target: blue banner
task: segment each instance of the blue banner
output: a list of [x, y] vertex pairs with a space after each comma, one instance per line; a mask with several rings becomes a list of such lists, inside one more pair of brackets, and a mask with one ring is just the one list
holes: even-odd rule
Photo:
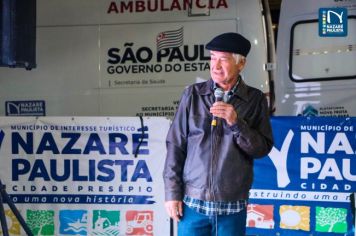
[[255, 161], [254, 176], [254, 182], [250, 194], [250, 200], [248, 208], [247, 225], [247, 235], [253, 235], [322, 235], [354, 235], [354, 229], [351, 208], [351, 193], [356, 191], [356, 157], [355, 153], [356, 147], [356, 118], [312, 117], [271, 117], [275, 144], [272, 150], [267, 157]]
[[[162, 173], [166, 152], [164, 148], [165, 137], [169, 128], [169, 120], [161, 117], [152, 117], [140, 119], [135, 117], [21, 117], [0, 117], [0, 178], [11, 200], [16, 206], [34, 235], [108, 235], [112, 236], [125, 235], [169, 235], [169, 217], [164, 208], [164, 194]], [[7, 204], [4, 204], [4, 213], [8, 222], [9, 234], [13, 236], [27, 235], [21, 227], [16, 217]], [[0, 236], [3, 234], [0, 226]], [[9, 199], [4, 197], [5, 203]]]

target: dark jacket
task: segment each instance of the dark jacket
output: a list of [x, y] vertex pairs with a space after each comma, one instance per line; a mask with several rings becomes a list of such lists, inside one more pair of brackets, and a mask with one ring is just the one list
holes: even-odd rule
[[163, 175], [165, 187], [165, 200], [182, 200], [184, 194], [197, 199], [208, 201], [234, 201], [247, 199], [253, 178], [253, 160], [267, 155], [273, 146], [272, 132], [269, 117], [267, 102], [263, 93], [259, 90], [248, 86], [241, 80], [234, 94], [229, 101], [236, 109], [238, 116], [238, 120], [236, 124], [230, 127], [224, 120], [218, 120], [218, 126], [211, 128], [212, 115], [209, 110], [215, 100], [213, 90], [213, 80], [192, 85], [185, 89], [181, 98], [179, 106], [167, 136], [167, 155]]

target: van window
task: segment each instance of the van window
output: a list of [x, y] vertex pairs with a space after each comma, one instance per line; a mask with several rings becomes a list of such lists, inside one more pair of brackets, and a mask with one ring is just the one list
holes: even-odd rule
[[356, 17], [348, 17], [348, 35], [345, 37], [320, 37], [318, 30], [318, 20], [313, 20], [296, 22], [293, 26], [291, 32], [290, 56], [289, 61], [289, 77], [295, 82], [318, 81], [329, 80], [352, 79], [356, 79], [356, 69], [355, 65], [356, 57]]

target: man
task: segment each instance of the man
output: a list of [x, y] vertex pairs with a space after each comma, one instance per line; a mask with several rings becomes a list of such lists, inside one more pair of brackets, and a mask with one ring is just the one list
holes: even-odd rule
[[[253, 177], [253, 160], [268, 154], [273, 145], [273, 140], [266, 98], [262, 92], [245, 84], [239, 75], [246, 63], [246, 58], [251, 46], [250, 42], [240, 34], [234, 33], [225, 33], [215, 37], [205, 47], [211, 52], [210, 80], [190, 86], [184, 90], [179, 106], [167, 136], [167, 156], [163, 175], [165, 186], [166, 209], [171, 218], [178, 221], [178, 235], [185, 236], [193, 235], [198, 236], [214, 235], [229, 236], [245, 235], [246, 223], [246, 208], [248, 196]], [[214, 92], [217, 88], [224, 91], [224, 101], [215, 101]], [[216, 119], [216, 124], [211, 122]]]

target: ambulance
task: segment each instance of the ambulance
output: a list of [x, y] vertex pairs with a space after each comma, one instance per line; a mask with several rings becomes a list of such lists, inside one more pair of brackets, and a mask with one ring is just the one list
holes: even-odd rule
[[273, 80], [272, 61], [274, 57], [274, 47], [272, 27], [267, 0], [261, 0], [93, 0], [37, 0], [36, 53], [36, 68], [30, 69], [1, 67], [0, 72], [0, 115], [5, 116], [156, 116], [173, 117], [182, 92], [186, 86], [209, 79], [209, 52], [205, 48], [205, 44], [218, 34], [226, 32], [239, 32], [251, 41], [252, 47], [243, 76], [247, 84], [259, 88], [272, 99], [270, 87]]
[[336, 116], [341, 117], [356, 116], [356, 107], [355, 103], [356, 87], [356, 0], [282, 0], [278, 29], [277, 46], [277, 69], [275, 81], [275, 115], [320, 116]]

